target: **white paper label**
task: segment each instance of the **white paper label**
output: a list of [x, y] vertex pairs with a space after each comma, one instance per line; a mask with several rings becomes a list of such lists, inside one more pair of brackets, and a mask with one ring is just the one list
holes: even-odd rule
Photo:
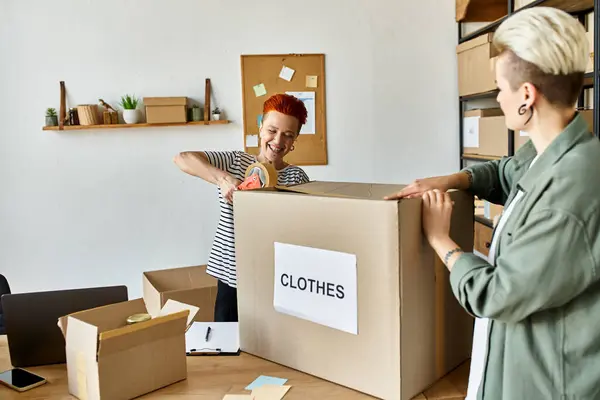
[[358, 334], [357, 307], [357, 270], [356, 255], [352, 254], [275, 242], [274, 247], [274, 262], [275, 266], [274, 289], [274, 307], [276, 311], [290, 315], [353, 334]]
[[479, 148], [479, 117], [465, 117], [463, 120], [463, 146], [469, 148]]

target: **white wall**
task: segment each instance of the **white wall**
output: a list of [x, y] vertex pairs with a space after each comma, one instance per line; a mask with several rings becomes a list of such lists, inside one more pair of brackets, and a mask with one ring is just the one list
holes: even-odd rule
[[[123, 283], [129, 286], [131, 296], [141, 296], [141, 271], [206, 262], [217, 218], [216, 188], [181, 173], [171, 162], [178, 151], [196, 149], [241, 149], [243, 143], [239, 54], [324, 52], [326, 56], [329, 166], [305, 168], [312, 179], [405, 183], [419, 176], [448, 173], [458, 169], [457, 96], [455, 48], [457, 34], [453, 2], [432, 0], [410, 1], [386, 0], [305, 0], [301, 2], [229, 0], [211, 1], [185, 0], [1, 0], [0, 9], [0, 272], [8, 276], [14, 292]], [[96, 102], [99, 97], [116, 106], [120, 94], [134, 93], [140, 96], [183, 95], [202, 100], [206, 76], [212, 79], [216, 99], [235, 123], [225, 126], [55, 132], [41, 131], [46, 107], [59, 107], [59, 80], [66, 80], [69, 104]]]

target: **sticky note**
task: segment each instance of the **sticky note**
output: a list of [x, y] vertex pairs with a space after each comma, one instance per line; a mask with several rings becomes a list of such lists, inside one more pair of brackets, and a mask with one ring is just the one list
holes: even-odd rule
[[284, 397], [291, 387], [292, 386], [284, 386], [276, 385], [266, 384], [252, 390], [252, 395], [254, 399], [259, 400], [280, 400]]
[[318, 87], [318, 76], [313, 76], [307, 75], [306, 78], [306, 87], [314, 88]]
[[223, 397], [223, 400], [253, 400], [253, 396], [248, 394], [228, 394]]
[[295, 70], [285, 66], [283, 66], [281, 71], [279, 77], [287, 81], [291, 81], [293, 76], [295, 72]]
[[246, 147], [258, 147], [258, 135], [246, 135]]
[[265, 87], [263, 83], [256, 85], [253, 87], [255, 94], [256, 97], [259, 97], [267, 94], [266, 88]]
[[257, 378], [249, 385], [244, 389], [249, 390], [254, 390], [254, 389], [267, 384], [272, 385], [278, 385], [280, 386], [287, 382], [287, 379], [267, 376], [262, 375]]
[[257, 117], [257, 125], [260, 129], [261, 124], [262, 126], [263, 114], [259, 114]]

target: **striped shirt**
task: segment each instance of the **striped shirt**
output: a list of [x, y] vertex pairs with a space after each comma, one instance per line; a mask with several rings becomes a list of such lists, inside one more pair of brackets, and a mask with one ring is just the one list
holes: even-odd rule
[[[223, 197], [219, 187], [220, 216], [212, 247], [207, 265], [207, 273], [233, 288], [237, 287], [237, 272], [235, 260], [235, 247], [234, 228], [233, 207]], [[211, 165], [227, 172], [242, 182], [245, 178], [245, 173], [248, 166], [258, 161], [256, 156], [240, 151], [204, 151]], [[299, 167], [290, 165], [279, 171], [277, 181], [279, 186], [290, 186], [310, 182], [307, 174]]]

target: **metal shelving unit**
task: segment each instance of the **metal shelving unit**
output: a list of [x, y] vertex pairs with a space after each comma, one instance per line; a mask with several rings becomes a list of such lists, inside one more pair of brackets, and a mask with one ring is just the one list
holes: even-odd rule
[[[502, 22], [511, 15], [526, 9], [541, 6], [555, 7], [566, 11], [575, 16], [585, 25], [586, 21], [586, 15], [592, 12], [598, 8], [600, 0], [537, 0], [515, 11], [514, 0], [507, 0], [507, 15], [467, 35], [462, 35], [463, 22], [458, 22], [458, 44], [463, 43], [485, 34], [495, 31]], [[595, 90], [600, 87], [600, 56], [600, 39], [600, 12], [594, 12], [594, 72], [585, 74], [584, 89], [593, 89], [593, 105], [594, 135], [600, 138], [600, 90]], [[463, 116], [466, 109], [466, 104], [471, 101], [485, 99], [492, 99], [497, 96], [498, 90], [496, 90], [459, 97], [459, 163], [461, 169], [466, 161], [482, 161], [498, 159], [495, 157], [478, 156], [463, 154]], [[513, 130], [507, 130], [507, 156], [513, 156], [515, 151], [514, 138]], [[492, 226], [492, 222], [476, 215], [476, 221], [490, 227]], [[583, 90], [578, 101], [578, 107], [584, 107], [584, 95]]]

